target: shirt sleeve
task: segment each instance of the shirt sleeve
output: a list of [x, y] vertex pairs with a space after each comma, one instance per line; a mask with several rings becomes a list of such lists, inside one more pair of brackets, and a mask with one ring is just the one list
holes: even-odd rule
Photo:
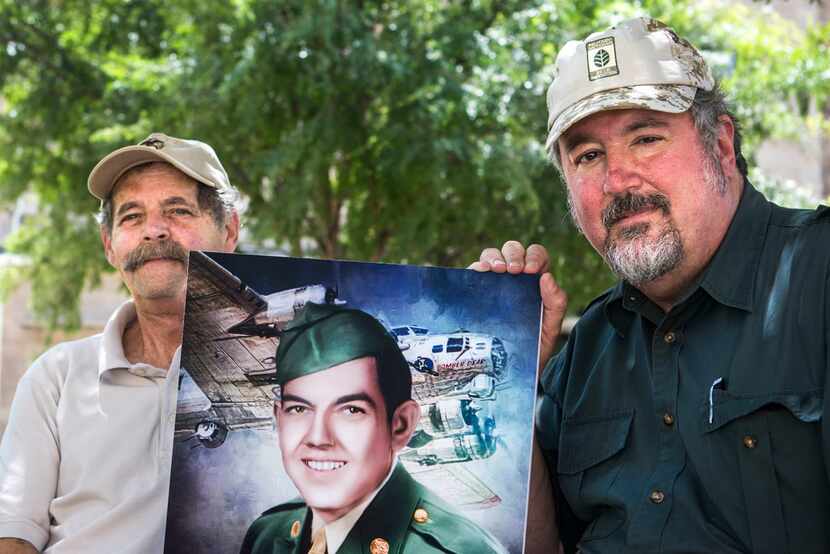
[[46, 359], [48, 353], [33, 364], [19, 382], [11, 408], [9, 421], [0, 443], [0, 537], [15, 537], [28, 541], [39, 551], [48, 543], [50, 524], [49, 508], [56, 492], [59, 463], [59, 450], [57, 416], [62, 381], [58, 371], [51, 371]]

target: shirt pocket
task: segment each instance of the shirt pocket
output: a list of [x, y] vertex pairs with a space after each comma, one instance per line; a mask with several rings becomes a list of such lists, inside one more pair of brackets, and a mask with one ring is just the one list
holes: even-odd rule
[[787, 392], [748, 395], [734, 394], [724, 390], [715, 390], [703, 409], [702, 426], [714, 460], [736, 460], [738, 477], [742, 491], [753, 552], [775, 554], [789, 552], [787, 541], [788, 533], [783, 511], [782, 480], [789, 481], [789, 477], [805, 471], [807, 467], [792, 458], [794, 454], [800, 452], [809, 457], [808, 448], [820, 449], [817, 424], [823, 414], [823, 391]]
[[600, 416], [577, 418], [566, 418], [563, 422], [559, 444], [557, 472], [561, 489], [574, 513], [581, 519], [593, 522], [582, 537], [582, 541], [606, 537], [616, 530], [624, 521], [625, 513], [619, 501], [611, 491], [621, 468], [620, 454], [627, 442], [634, 411], [626, 410]]

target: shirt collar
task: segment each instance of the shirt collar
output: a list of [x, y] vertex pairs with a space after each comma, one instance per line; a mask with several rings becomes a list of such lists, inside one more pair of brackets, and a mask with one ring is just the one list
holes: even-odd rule
[[746, 180], [744, 190], [734, 217], [722, 242], [702, 277], [700, 286], [721, 304], [747, 311], [752, 311], [753, 305], [755, 279], [772, 212], [770, 202]]
[[[325, 525], [326, 539], [326, 551], [334, 553], [339, 549], [345, 541], [347, 537], [368, 506], [390, 479], [397, 464], [397, 457], [394, 458], [387, 475], [381, 484], [358, 505], [340, 518]], [[312, 518], [312, 536], [322, 524], [322, 521]]]
[[[134, 365], [128, 361], [124, 352], [123, 341], [124, 332], [129, 324], [136, 319], [135, 303], [131, 300], [127, 300], [118, 307], [106, 324], [102, 333], [102, 339], [100, 347], [99, 364], [99, 380], [103, 379], [107, 373], [113, 370], [124, 369], [133, 374], [140, 377], [154, 378], [159, 377], [164, 378], [169, 373], [167, 369], [157, 368], [149, 364], [139, 362]], [[180, 352], [179, 347], [170, 367], [178, 367]]]
[[[722, 304], [747, 311], [752, 311], [755, 277], [771, 214], [771, 206], [764, 196], [745, 180], [743, 192], [734, 216], [720, 245], [699, 280], [699, 285], [714, 299]], [[650, 302], [643, 293], [628, 283], [619, 281], [605, 299], [603, 308], [606, 316], [619, 335], [624, 336], [632, 312], [642, 312], [644, 302]]]

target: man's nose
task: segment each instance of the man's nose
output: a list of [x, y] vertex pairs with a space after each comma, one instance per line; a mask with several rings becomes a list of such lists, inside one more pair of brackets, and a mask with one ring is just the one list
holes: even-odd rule
[[161, 214], [148, 214], [145, 219], [144, 232], [144, 240], [151, 241], [162, 240], [170, 237], [170, 233], [169, 224], [166, 218]]
[[319, 412], [314, 414], [311, 424], [306, 436], [306, 444], [310, 446], [323, 447], [334, 445], [326, 414], [322, 412]]
[[606, 173], [603, 189], [606, 194], [613, 195], [624, 194], [630, 190], [639, 188], [643, 182], [635, 162], [631, 157], [623, 154], [616, 154], [608, 153], [606, 157]]

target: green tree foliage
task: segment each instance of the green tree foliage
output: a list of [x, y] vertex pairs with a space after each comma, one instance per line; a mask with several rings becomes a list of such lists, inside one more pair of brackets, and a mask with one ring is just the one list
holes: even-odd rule
[[34, 192], [40, 209], [5, 247], [30, 256], [33, 263], [4, 280], [31, 279], [37, 311], [52, 325], [77, 325], [77, 295], [106, 269], [92, 214], [98, 205], [85, 191], [86, 176], [98, 159], [116, 147], [137, 142], [154, 130], [211, 142], [247, 201], [244, 225], [255, 249], [275, 248], [296, 255], [459, 266], [476, 259], [481, 248], [513, 238], [546, 244], [554, 256], [554, 269], [577, 310], [612, 281], [601, 261], [569, 222], [565, 191], [542, 149], [546, 127], [545, 91], [557, 50], [564, 42], [632, 15], [652, 13], [709, 50], [726, 54], [727, 86], [735, 93], [751, 147], [770, 134], [796, 131], [807, 115], [787, 108], [815, 94], [826, 94], [827, 57], [809, 51], [827, 47], [828, 30], [816, 28], [806, 35], [757, 9], [728, 9], [688, 2], [444, 1], [233, 0], [98, 0], [0, 0], [0, 195], [9, 203], [26, 191]]

